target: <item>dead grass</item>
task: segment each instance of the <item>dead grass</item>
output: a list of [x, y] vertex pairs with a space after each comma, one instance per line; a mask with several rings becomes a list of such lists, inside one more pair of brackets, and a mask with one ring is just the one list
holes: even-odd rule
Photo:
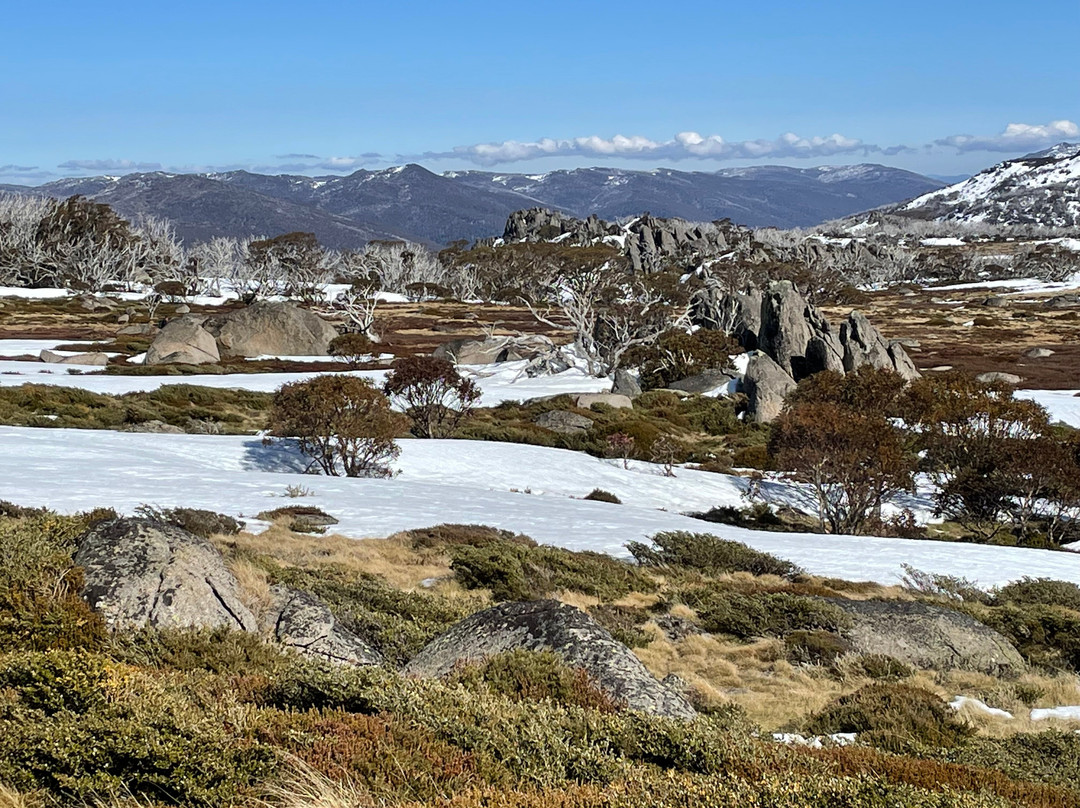
[[23, 794], [5, 785], [0, 784], [0, 808], [39, 808], [43, 801], [31, 794]]
[[347, 569], [376, 575], [395, 587], [409, 591], [419, 588], [426, 581], [451, 577], [449, 559], [441, 555], [419, 553], [411, 548], [411, 542], [404, 533], [381, 539], [350, 539], [338, 534], [314, 536], [295, 533], [279, 521], [261, 534], [243, 532], [235, 536], [216, 538], [220, 546], [233, 547], [276, 560], [285, 565], [306, 568], [333, 565]]

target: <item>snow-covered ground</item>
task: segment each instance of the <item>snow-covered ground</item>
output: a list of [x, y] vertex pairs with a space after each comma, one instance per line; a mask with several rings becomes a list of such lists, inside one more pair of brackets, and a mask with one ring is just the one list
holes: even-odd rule
[[[789, 559], [816, 574], [887, 583], [899, 582], [904, 563], [932, 572], [969, 578], [989, 587], [1030, 575], [1080, 582], [1080, 556], [1061, 552], [883, 538], [764, 532], [707, 523], [678, 514], [680, 510], [703, 510], [718, 504], [742, 505], [743, 480], [681, 469], [673, 479], [651, 464], [633, 463], [630, 468], [574, 452], [501, 443], [407, 440], [396, 467], [401, 473], [391, 480], [348, 479], [301, 474], [305, 461], [286, 445], [264, 446], [258, 437], [171, 435], [0, 427], [0, 499], [70, 511], [108, 505], [128, 514], [139, 504], [200, 507], [247, 517], [294, 501], [319, 506], [340, 520], [337, 530], [348, 537], [384, 536], [396, 531], [448, 522], [487, 524], [528, 534], [540, 542], [625, 556], [624, 544], [666, 529], [710, 532]], [[620, 505], [579, 500], [596, 486], [612, 492], [624, 502]], [[313, 491], [312, 497], [293, 501], [284, 497], [288, 486], [302, 486]]]
[[1014, 394], [1016, 398], [1030, 399], [1043, 406], [1048, 412], [1052, 421], [1059, 421], [1075, 428], [1080, 428], [1080, 396], [1080, 391], [1074, 390], [1016, 390]]

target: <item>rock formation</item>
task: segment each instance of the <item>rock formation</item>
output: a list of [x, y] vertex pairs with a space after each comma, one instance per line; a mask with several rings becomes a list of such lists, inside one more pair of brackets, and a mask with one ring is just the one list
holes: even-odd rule
[[627, 708], [657, 715], [687, 719], [695, 717], [696, 712], [683, 696], [668, 689], [652, 676], [628, 648], [615, 640], [585, 612], [553, 600], [505, 603], [467, 617], [428, 645], [405, 667], [406, 674], [425, 677], [442, 677], [461, 662], [478, 661], [495, 654], [518, 649], [556, 652], [568, 665], [584, 669], [600, 689]]

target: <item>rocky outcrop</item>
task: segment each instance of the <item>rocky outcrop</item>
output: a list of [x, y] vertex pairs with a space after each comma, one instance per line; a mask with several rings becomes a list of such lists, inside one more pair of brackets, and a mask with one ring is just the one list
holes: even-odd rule
[[220, 362], [220, 356], [215, 336], [203, 327], [205, 317], [185, 315], [168, 323], [156, 336], [146, 353], [145, 364], [149, 365], [181, 363], [194, 365]]
[[851, 372], [865, 365], [894, 371], [909, 381], [921, 376], [901, 344], [897, 342], [887, 343], [879, 332], [862, 313], [853, 310], [840, 326], [840, 341], [843, 347], [843, 364], [845, 372]]
[[845, 633], [856, 653], [888, 655], [919, 668], [938, 670], [958, 669], [996, 676], [1018, 675], [1026, 668], [1022, 657], [1006, 638], [974, 619], [954, 610], [917, 602], [834, 600], [833, 602], [851, 616], [853, 624]]
[[216, 338], [221, 355], [251, 357], [266, 355], [297, 356], [327, 355], [329, 344], [337, 335], [336, 330], [318, 315], [290, 303], [262, 301], [207, 320], [203, 327]]
[[225, 566], [222, 556], [209, 541], [171, 525], [146, 519], [127, 518], [110, 520], [93, 527], [79, 538], [75, 564], [84, 570], [83, 597], [111, 628], [181, 628], [224, 627], [247, 631], [257, 630], [256, 619], [238, 597], [236, 580]]
[[769, 355], [786, 373], [797, 381], [815, 373], [825, 370], [844, 372], [842, 345], [825, 317], [799, 293], [790, 281], [780, 281], [771, 284], [762, 297], [760, 331], [758, 337], [758, 348]]
[[383, 657], [359, 637], [339, 624], [330, 610], [322, 600], [313, 595], [278, 585], [271, 588], [272, 604], [263, 619], [263, 629], [278, 643], [303, 655], [336, 663], [363, 666], [383, 664]]
[[615, 371], [613, 380], [612, 393], [633, 399], [641, 395], [643, 391], [637, 378], [625, 369], [620, 368]]
[[759, 351], [750, 360], [742, 381], [742, 391], [746, 394], [748, 401], [748, 417], [755, 422], [764, 423], [774, 420], [781, 412], [785, 398], [796, 386], [795, 380], [768, 355]]
[[535, 418], [533, 423], [544, 429], [561, 434], [582, 434], [591, 429], [594, 424], [593, 420], [581, 415], [567, 411], [555, 410], [543, 413]]
[[512, 212], [506, 222], [503, 237], [507, 242], [526, 241], [531, 242], [553, 240], [560, 237], [574, 244], [588, 244], [607, 235], [615, 235], [619, 233], [619, 226], [602, 221], [594, 215], [584, 219], [579, 219], [558, 211], [540, 208]]
[[754, 350], [758, 348], [758, 337], [761, 327], [762, 294], [760, 290], [752, 289], [746, 292], [726, 292], [717, 287], [700, 290], [694, 297], [691, 303], [691, 322], [701, 327], [725, 332], [736, 338], [745, 350]]
[[437, 358], [446, 359], [460, 365], [481, 365], [502, 362], [524, 360], [537, 365], [546, 364], [547, 373], [561, 372], [569, 367], [559, 350], [550, 339], [541, 335], [514, 335], [516, 336], [490, 337], [485, 339], [465, 338], [456, 339], [439, 346], [431, 354]]
[[424, 648], [404, 669], [407, 674], [423, 677], [442, 677], [462, 662], [479, 661], [496, 654], [519, 649], [556, 652], [569, 666], [583, 668], [600, 689], [627, 708], [657, 715], [686, 719], [695, 718], [696, 712], [684, 697], [668, 689], [652, 676], [628, 648], [615, 640], [585, 612], [553, 600], [505, 603], [467, 617]]

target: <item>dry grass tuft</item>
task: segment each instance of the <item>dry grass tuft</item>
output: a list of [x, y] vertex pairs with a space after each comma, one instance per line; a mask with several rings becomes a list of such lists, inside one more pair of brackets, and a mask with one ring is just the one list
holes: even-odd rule
[[340, 779], [333, 779], [300, 760], [293, 757], [289, 762], [289, 774], [267, 788], [264, 798], [253, 803], [258, 808], [373, 808], [378, 804], [366, 788], [345, 776]]
[[33, 794], [27, 794], [21, 793], [0, 783], [0, 808], [38, 808], [42, 804], [42, 800]]

